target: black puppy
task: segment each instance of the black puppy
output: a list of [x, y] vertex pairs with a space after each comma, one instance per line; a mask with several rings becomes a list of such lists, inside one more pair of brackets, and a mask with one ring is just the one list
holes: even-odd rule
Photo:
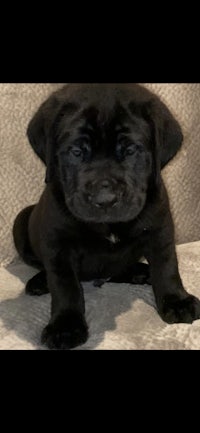
[[49, 348], [68, 349], [84, 343], [88, 336], [88, 329], [84, 315], [85, 310], [83, 289], [81, 282], [95, 279], [108, 280], [114, 282], [144, 282], [148, 280], [148, 266], [137, 262], [144, 256], [150, 265], [150, 275], [159, 314], [168, 323], [182, 322], [190, 323], [200, 317], [200, 301], [187, 293], [183, 287], [179, 273], [175, 248], [173, 223], [169, 207], [167, 193], [160, 174], [161, 169], [176, 153], [181, 146], [183, 136], [180, 127], [167, 108], [156, 96], [139, 85], [86, 84], [84, 85], [68, 85], [55, 93], [42, 105], [31, 121], [28, 128], [28, 137], [34, 150], [47, 166], [46, 181], [47, 185], [39, 203], [24, 210], [17, 217], [14, 226], [14, 239], [17, 250], [25, 262], [40, 269], [40, 273], [27, 283], [26, 293], [40, 295], [50, 291], [52, 298], [52, 313], [50, 322], [43, 332], [42, 340]]

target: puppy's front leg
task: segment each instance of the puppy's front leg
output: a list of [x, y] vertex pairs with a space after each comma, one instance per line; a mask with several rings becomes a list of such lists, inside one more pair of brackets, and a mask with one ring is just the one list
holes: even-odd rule
[[162, 319], [168, 323], [191, 323], [195, 320], [200, 319], [200, 301], [195, 297], [187, 293], [183, 286], [179, 272], [175, 247], [173, 223], [170, 212], [170, 210], [164, 222], [163, 221], [163, 226], [156, 230], [150, 235], [148, 249], [146, 257], [150, 265], [151, 279], [154, 292], [159, 313]]
[[42, 333], [42, 343], [46, 344], [51, 349], [69, 349], [80, 345], [86, 342], [88, 335], [88, 329], [84, 315], [85, 310], [83, 290], [76, 274], [73, 270], [69, 263], [65, 263], [65, 267], [57, 268], [47, 265], [46, 269], [47, 273], [47, 282], [52, 298], [52, 302], [51, 319], [49, 323]]

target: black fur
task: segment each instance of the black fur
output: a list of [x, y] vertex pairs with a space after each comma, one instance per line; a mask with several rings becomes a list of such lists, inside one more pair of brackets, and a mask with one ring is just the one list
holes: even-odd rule
[[[95, 280], [94, 285], [102, 285], [104, 281], [142, 283], [151, 281], [159, 313], [163, 319], [170, 323], [179, 322], [191, 322], [200, 317], [200, 301], [188, 294], [183, 287], [179, 273], [174, 240], [174, 229], [166, 190], [161, 177], [161, 169], [179, 150], [183, 139], [180, 127], [167, 108], [155, 95], [138, 85], [92, 85], [69, 85], [55, 93], [42, 105], [31, 121], [28, 127], [28, 136], [33, 149], [47, 166], [46, 182], [47, 186], [38, 204], [21, 212], [14, 223], [14, 238], [16, 247], [25, 262], [39, 268], [41, 272], [26, 285], [26, 293], [41, 295], [49, 290], [52, 297], [52, 310], [50, 323], [43, 332], [42, 340], [49, 348], [68, 349], [85, 342], [88, 335], [88, 330], [84, 315], [85, 310], [84, 297], [81, 281]], [[143, 257], [147, 258], [150, 267], [137, 262]]]

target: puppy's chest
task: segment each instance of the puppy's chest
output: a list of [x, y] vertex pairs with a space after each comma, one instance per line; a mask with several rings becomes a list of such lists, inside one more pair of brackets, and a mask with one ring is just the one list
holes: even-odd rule
[[82, 243], [81, 250], [81, 268], [82, 274], [85, 279], [100, 278], [110, 277], [112, 275], [130, 265], [134, 260], [138, 260], [141, 254], [141, 250], [139, 246], [138, 242], [134, 242], [131, 238], [121, 235], [121, 238], [119, 232], [110, 231], [110, 233], [105, 233], [105, 236], [98, 235], [88, 236], [87, 242]]
[[95, 255], [113, 256], [123, 254], [128, 251], [138, 247], [140, 243], [140, 240], [135, 238], [135, 239], [131, 237], [131, 235], [127, 233], [123, 233], [118, 230], [107, 229], [99, 233], [89, 232], [87, 236], [82, 239], [82, 248], [87, 251], [87, 253]]
[[117, 244], [119, 248], [121, 241], [121, 240], [120, 236], [118, 234], [111, 232], [109, 234], [108, 233], [106, 237], [105, 235], [105, 239], [110, 243], [110, 246], [117, 246]]

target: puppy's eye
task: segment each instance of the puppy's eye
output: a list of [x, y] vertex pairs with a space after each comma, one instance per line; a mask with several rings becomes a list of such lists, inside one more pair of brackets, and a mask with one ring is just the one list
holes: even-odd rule
[[127, 155], [133, 155], [136, 149], [135, 150], [135, 146], [131, 145], [130, 145], [126, 148], [125, 153]]
[[84, 138], [81, 138], [77, 140], [76, 141], [71, 148], [70, 151], [71, 154], [78, 159], [81, 159], [86, 162], [87, 160], [88, 162], [91, 157], [91, 149], [90, 144], [88, 139]]
[[116, 150], [117, 150], [117, 154], [118, 158], [125, 158], [126, 156], [130, 156], [134, 154], [136, 150], [136, 148], [135, 144], [128, 142], [124, 140], [119, 143]]
[[72, 147], [71, 152], [74, 156], [78, 157], [82, 156], [83, 152], [83, 150], [82, 149], [77, 147], [78, 148], [73, 148]]

